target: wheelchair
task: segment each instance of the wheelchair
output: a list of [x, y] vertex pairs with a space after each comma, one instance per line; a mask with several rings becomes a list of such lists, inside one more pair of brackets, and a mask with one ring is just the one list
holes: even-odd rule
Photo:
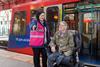
[[[71, 56], [70, 63], [72, 66], [73, 67], [83, 67], [85, 66], [81, 63], [80, 63], [79, 59], [79, 55], [78, 57], [80, 50], [82, 41], [81, 43], [81, 35], [78, 33], [76, 33], [73, 35], [75, 46], [73, 50], [73, 52]], [[58, 65], [56, 62], [56, 60], [53, 65], [53, 67], [70, 67], [68, 66], [64, 66], [66, 65], [60, 64]], [[48, 46], [49, 55], [51, 53], [52, 55], [52, 52], [50, 46]], [[57, 45], [56, 47], [56, 51], [58, 51], [59, 50]], [[79, 39], [79, 40], [78, 41], [78, 39]]]

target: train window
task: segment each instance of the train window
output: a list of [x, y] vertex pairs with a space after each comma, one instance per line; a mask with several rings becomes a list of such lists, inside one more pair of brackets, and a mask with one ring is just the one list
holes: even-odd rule
[[9, 30], [8, 26], [8, 22], [6, 20], [4, 23], [4, 34], [7, 35], [8, 35], [8, 31], [9, 33], [8, 28]]
[[56, 30], [59, 19], [59, 8], [56, 6], [52, 7], [48, 7], [46, 11], [46, 19], [48, 23], [50, 29], [50, 33], [52, 37], [53, 36]]
[[74, 30], [78, 30], [78, 13], [76, 9], [75, 10], [76, 3], [72, 3], [66, 4], [67, 3], [63, 4], [62, 8], [63, 6], [63, 17], [64, 15], [63, 20], [65, 20], [69, 18], [69, 22], [67, 22], [69, 26], [69, 29]]
[[[84, 16], [83, 23], [84, 21], [83, 26], [83, 32], [86, 34], [92, 34], [93, 32], [94, 30], [95, 32], [94, 27], [94, 22], [97, 22], [95, 20], [96, 16], [95, 13], [84, 13]], [[94, 15], [94, 16], [93, 17], [93, 15]]]
[[18, 11], [20, 12], [16, 12], [14, 15], [14, 19], [13, 28], [13, 34], [17, 35], [21, 34], [19, 35], [25, 35], [26, 31], [26, 12], [24, 11]]
[[0, 21], [0, 37], [2, 34], [2, 21]]

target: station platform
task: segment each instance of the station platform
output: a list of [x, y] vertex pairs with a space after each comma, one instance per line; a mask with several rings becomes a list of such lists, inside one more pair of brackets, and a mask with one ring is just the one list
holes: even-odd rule
[[33, 61], [33, 57], [29, 55], [21, 54], [9, 51], [8, 51], [4, 49], [0, 49], [0, 67], [34, 67]]
[[[26, 55], [26, 54], [20, 54], [20, 53], [16, 53], [16, 52], [9, 51], [5, 49], [0, 49], [0, 67], [34, 67], [34, 64], [33, 64], [33, 56], [30, 55]], [[84, 67], [100, 67], [100, 61], [99, 60], [95, 60], [95, 61], [92, 59], [90, 60], [88, 58], [85, 58], [83, 56], [80, 56], [80, 60], [82, 63], [84, 63]], [[40, 58], [40, 63], [42, 63], [42, 61], [41, 61], [42, 59]], [[91, 62], [92, 62], [92, 65], [91, 65]], [[87, 59], [87, 60], [86, 60]], [[85, 62], [85, 63], [84, 62]], [[90, 62], [90, 63], [89, 63]]]

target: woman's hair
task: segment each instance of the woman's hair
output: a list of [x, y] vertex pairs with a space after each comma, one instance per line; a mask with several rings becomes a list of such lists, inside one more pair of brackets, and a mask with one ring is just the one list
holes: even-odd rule
[[36, 14], [36, 18], [39, 22], [40, 20], [39, 18], [40, 14], [45, 13], [41, 11], [42, 12], [38, 11]]

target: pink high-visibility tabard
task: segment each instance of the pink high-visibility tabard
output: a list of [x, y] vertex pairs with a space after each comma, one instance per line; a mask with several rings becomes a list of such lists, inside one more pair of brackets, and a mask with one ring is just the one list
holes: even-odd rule
[[30, 31], [30, 46], [37, 47], [43, 46], [44, 44], [44, 37], [45, 31], [43, 26], [38, 22], [37, 23], [37, 29], [32, 31]]

